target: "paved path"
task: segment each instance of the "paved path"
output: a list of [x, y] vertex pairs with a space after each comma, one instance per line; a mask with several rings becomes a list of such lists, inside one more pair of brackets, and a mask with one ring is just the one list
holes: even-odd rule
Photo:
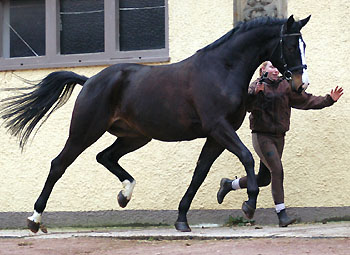
[[280, 228], [276, 226], [256, 226], [234, 227], [208, 227], [192, 226], [192, 232], [184, 233], [176, 231], [174, 228], [149, 228], [125, 229], [109, 228], [105, 229], [101, 228], [97, 230], [79, 229], [48, 229], [49, 233], [46, 234], [42, 233], [34, 234], [27, 230], [0, 230], [0, 238], [12, 238], [35, 239], [45, 239], [79, 237], [105, 237], [121, 239], [140, 239], [147, 240], [151, 239], [162, 240], [202, 239], [225, 239], [248, 238], [270, 238], [283, 237], [306, 238], [350, 238], [350, 222], [338, 222], [340, 223], [314, 224], [298, 224], [290, 226], [287, 228]]

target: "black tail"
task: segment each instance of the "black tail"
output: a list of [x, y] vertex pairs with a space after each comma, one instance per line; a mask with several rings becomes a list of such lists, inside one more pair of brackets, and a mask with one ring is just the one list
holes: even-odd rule
[[88, 78], [69, 71], [58, 71], [50, 74], [37, 84], [27, 88], [7, 89], [8, 90], [30, 90], [30, 92], [0, 100], [0, 117], [5, 120], [5, 127], [9, 130], [11, 134], [19, 138], [21, 148], [23, 148], [27, 142], [30, 135], [35, 127], [42, 118], [43, 120], [38, 128], [38, 130], [41, 126], [53, 112], [65, 104], [71, 95], [76, 84], [83, 85], [88, 79]]

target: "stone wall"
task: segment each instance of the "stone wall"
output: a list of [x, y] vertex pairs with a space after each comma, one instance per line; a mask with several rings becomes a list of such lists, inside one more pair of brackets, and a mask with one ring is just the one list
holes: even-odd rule
[[247, 21], [251, 19], [263, 16], [268, 16], [278, 18], [286, 18], [287, 14], [287, 0], [234, 0], [234, 22], [235, 24], [240, 21]]

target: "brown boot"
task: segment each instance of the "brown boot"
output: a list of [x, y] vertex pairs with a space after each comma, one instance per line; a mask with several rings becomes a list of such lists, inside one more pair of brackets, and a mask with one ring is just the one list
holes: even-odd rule
[[291, 224], [295, 223], [296, 219], [294, 218], [289, 218], [287, 214], [285, 209], [282, 210], [278, 213], [277, 213], [279, 220], [279, 227], [286, 227]]
[[232, 190], [233, 190], [232, 185], [232, 180], [227, 178], [222, 178], [220, 183], [220, 187], [218, 192], [217, 193], [217, 200], [220, 205], [223, 201], [226, 194]]

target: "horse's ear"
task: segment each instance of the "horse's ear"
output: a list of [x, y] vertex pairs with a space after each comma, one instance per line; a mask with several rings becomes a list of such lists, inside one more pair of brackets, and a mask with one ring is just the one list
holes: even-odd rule
[[311, 15], [308, 16], [308, 17], [304, 19], [299, 21], [300, 27], [300, 29], [306, 25], [310, 19], [311, 17]]
[[292, 28], [292, 24], [293, 25], [295, 21], [293, 15], [292, 15], [288, 18], [287, 22], [286, 31], [288, 31]]

